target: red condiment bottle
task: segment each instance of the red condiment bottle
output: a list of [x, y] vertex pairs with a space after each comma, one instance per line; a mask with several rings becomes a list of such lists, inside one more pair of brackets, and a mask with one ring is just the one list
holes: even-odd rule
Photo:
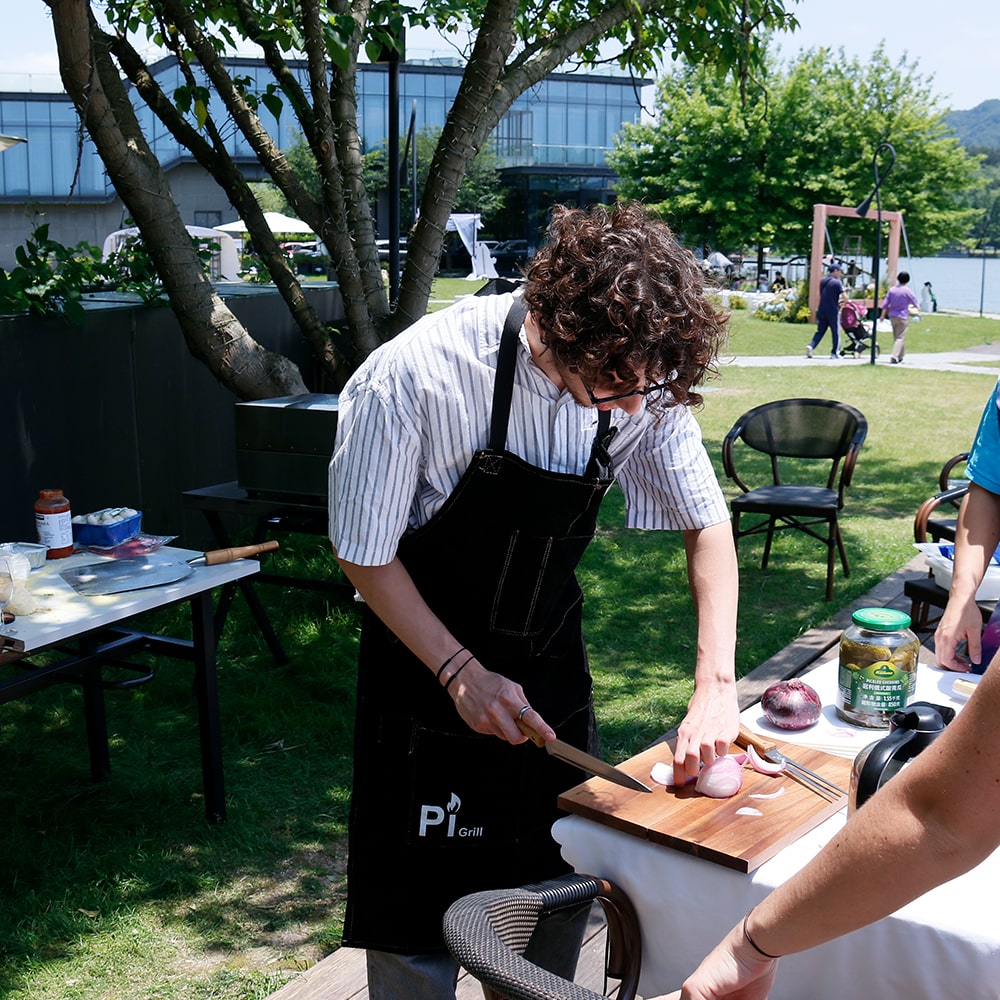
[[70, 556], [73, 550], [72, 521], [70, 501], [64, 496], [62, 489], [42, 489], [34, 505], [36, 528], [39, 542], [48, 546], [47, 559], [54, 559]]

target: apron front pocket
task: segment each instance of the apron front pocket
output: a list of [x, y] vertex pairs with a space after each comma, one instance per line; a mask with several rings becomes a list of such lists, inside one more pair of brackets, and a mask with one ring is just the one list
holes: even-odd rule
[[409, 761], [409, 806], [406, 821], [407, 843], [418, 853], [454, 852], [470, 856], [481, 850], [490, 852], [512, 846], [518, 839], [519, 799], [523, 799], [525, 747], [510, 745], [494, 737], [467, 732], [456, 733], [430, 729], [415, 723], [412, 731]]

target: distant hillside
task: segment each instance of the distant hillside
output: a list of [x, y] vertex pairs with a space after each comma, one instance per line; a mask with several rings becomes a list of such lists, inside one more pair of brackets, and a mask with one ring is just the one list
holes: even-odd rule
[[970, 110], [952, 111], [946, 115], [946, 121], [954, 130], [963, 146], [968, 148], [977, 147], [1000, 148], [1000, 100], [992, 99], [983, 102]]

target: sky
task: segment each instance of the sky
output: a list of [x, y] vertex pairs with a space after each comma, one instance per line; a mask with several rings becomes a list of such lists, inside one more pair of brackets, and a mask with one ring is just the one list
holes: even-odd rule
[[[804, 0], [796, 4], [786, 1], [802, 25], [799, 30], [778, 40], [785, 59], [804, 49], [823, 45], [844, 50], [847, 57], [867, 58], [883, 38], [892, 62], [906, 54], [924, 77], [933, 77], [932, 86], [943, 107], [963, 110], [1000, 96], [1000, 79], [997, 72], [996, 41], [1000, 36], [1000, 2], [996, 0], [963, 0], [953, 8], [926, 0]], [[48, 8], [39, 0], [20, 0], [16, 17], [6, 18], [0, 48], [0, 91], [59, 89], [54, 42]], [[408, 56], [415, 58], [454, 53], [445, 43], [433, 52], [429, 36], [408, 38]]]

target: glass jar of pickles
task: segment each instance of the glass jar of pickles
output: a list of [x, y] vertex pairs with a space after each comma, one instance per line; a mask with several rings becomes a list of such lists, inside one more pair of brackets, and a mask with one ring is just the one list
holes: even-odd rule
[[854, 611], [851, 625], [844, 631], [840, 644], [836, 711], [841, 718], [855, 725], [871, 728], [888, 728], [890, 717], [895, 710], [905, 707], [915, 690], [919, 640], [910, 629], [911, 619], [906, 613], [891, 608], [868, 608]]

